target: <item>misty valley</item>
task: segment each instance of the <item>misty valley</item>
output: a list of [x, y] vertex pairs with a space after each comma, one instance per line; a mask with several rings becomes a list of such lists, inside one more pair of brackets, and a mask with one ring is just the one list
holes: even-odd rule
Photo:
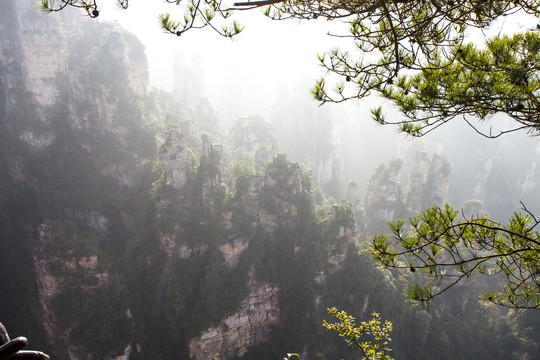
[[12, 336], [25, 335], [33, 348], [49, 353], [52, 359], [168, 359], [277, 360], [296, 352], [302, 360], [361, 359], [360, 353], [322, 325], [332, 307], [343, 310], [361, 322], [370, 320], [374, 311], [392, 323], [391, 358], [400, 360], [489, 359], [540, 359], [540, 311], [485, 305], [479, 295], [499, 285], [502, 277], [470, 276], [426, 305], [418, 305], [404, 296], [412, 284], [425, 282], [426, 271], [405, 271], [381, 266], [372, 256], [372, 236], [390, 232], [387, 221], [410, 218], [433, 205], [453, 204], [466, 219], [486, 213], [504, 223], [523, 203], [533, 212], [540, 213], [540, 146], [528, 134], [512, 135], [497, 142], [486, 140], [466, 141], [476, 135], [467, 126], [436, 129], [432, 137], [413, 141], [378, 138], [376, 130], [361, 130], [368, 118], [341, 124], [331, 111], [318, 116], [311, 106], [285, 96], [278, 98], [272, 114], [255, 114], [225, 119], [197, 85], [197, 73], [170, 74], [176, 81], [173, 92], [151, 86], [146, 51], [139, 39], [116, 23], [83, 18], [77, 10], [45, 15], [35, 9], [31, 0], [1, 0], [0, 13], [0, 320]]

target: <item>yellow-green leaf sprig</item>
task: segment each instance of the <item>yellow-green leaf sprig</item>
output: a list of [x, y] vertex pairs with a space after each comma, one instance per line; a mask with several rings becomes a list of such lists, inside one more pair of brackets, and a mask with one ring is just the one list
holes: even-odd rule
[[323, 325], [326, 329], [336, 331], [340, 336], [344, 338], [347, 344], [360, 350], [363, 355], [363, 359], [370, 360], [394, 360], [389, 354], [390, 350], [389, 345], [391, 340], [390, 335], [392, 328], [392, 323], [387, 320], [383, 323], [378, 313], [372, 312], [372, 319], [368, 321], [363, 321], [357, 325], [354, 317], [344, 311], [340, 311], [334, 307], [327, 309], [328, 313], [339, 321], [331, 324], [324, 319]]

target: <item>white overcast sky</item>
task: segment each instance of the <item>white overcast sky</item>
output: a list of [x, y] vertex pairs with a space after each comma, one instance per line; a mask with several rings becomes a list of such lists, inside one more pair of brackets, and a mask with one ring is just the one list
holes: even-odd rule
[[131, 1], [128, 10], [119, 10], [113, 3], [102, 0], [102, 9], [100, 17], [105, 20], [112, 18], [138, 36], [146, 47], [150, 70], [151, 84], [159, 88], [172, 89], [174, 85], [173, 64], [176, 54], [180, 54], [188, 62], [195, 61], [202, 70], [200, 75], [207, 97], [220, 108], [219, 99], [222, 94], [229, 91], [231, 84], [244, 86], [247, 98], [244, 102], [248, 105], [273, 100], [275, 94], [284, 86], [293, 86], [300, 81], [306, 83], [305, 93], [308, 97], [310, 86], [323, 72], [317, 64], [316, 54], [321, 53], [335, 46], [337, 40], [326, 35], [330, 29], [346, 29], [346, 25], [342, 23], [321, 21], [272, 21], [268, 19], [257, 10], [240, 13], [238, 19], [246, 29], [233, 40], [222, 38], [210, 29], [191, 30], [179, 37], [164, 33], [160, 28], [158, 21], [159, 13], [170, 12], [173, 17], [181, 18], [183, 13], [175, 5], [156, 2], [149, 6], [147, 1]]
[[[326, 112], [334, 125], [334, 140], [336, 145], [345, 144], [343, 149], [352, 162], [344, 166], [360, 168], [348, 173], [356, 180], [369, 176], [377, 164], [393, 157], [402, 157], [413, 141], [398, 134], [394, 127], [375, 126], [370, 118], [369, 111], [379, 100], [371, 98], [356, 102], [319, 107], [308, 92], [316, 80], [324, 73], [318, 65], [316, 55], [330, 49], [340, 43], [340, 39], [328, 36], [326, 32], [343, 33], [348, 28], [344, 23], [321, 21], [270, 21], [256, 10], [240, 14], [239, 20], [246, 28], [234, 41], [222, 38], [209, 29], [189, 31], [179, 38], [163, 32], [158, 22], [158, 13], [167, 12], [182, 17], [182, 12], [175, 12], [176, 6], [158, 1], [132, 0], [128, 10], [119, 10], [112, 0], [101, 0], [102, 9], [99, 21], [114, 19], [138, 37], [146, 47], [152, 86], [169, 90], [174, 86], [174, 59], [179, 53], [185, 63], [196, 68], [204, 93], [223, 121], [230, 125], [237, 117], [249, 114], [260, 115], [268, 122], [273, 107], [280, 106], [278, 93], [289, 94], [303, 104], [310, 102], [314, 105], [308, 117], [319, 111]], [[521, 15], [504, 19], [493, 26], [489, 33], [512, 32], [536, 26], [536, 20]], [[418, 142], [426, 142], [426, 150], [445, 153], [450, 145], [443, 127]], [[538, 144], [536, 140], [523, 133], [516, 133], [497, 141], [527, 141], [532, 152]], [[486, 140], [477, 136], [473, 138], [478, 145]], [[450, 158], [453, 164], [461, 160]], [[449, 126], [461, 125], [453, 122]], [[390, 116], [400, 116], [391, 112]]]
[[[225, 116], [238, 116], [251, 113], [266, 114], [275, 103], [276, 94], [292, 88], [296, 96], [311, 97], [309, 91], [316, 79], [323, 75], [323, 70], [317, 63], [316, 55], [337, 46], [351, 46], [350, 40], [327, 36], [328, 31], [341, 34], [346, 33], [347, 24], [337, 21], [273, 21], [268, 19], [257, 10], [239, 12], [237, 18], [246, 29], [233, 40], [222, 38], [210, 29], [191, 30], [179, 37], [162, 32], [158, 20], [158, 14], [168, 12], [179, 20], [183, 15], [181, 8], [173, 4], [167, 4], [162, 1], [131, 0], [128, 10], [120, 10], [112, 0], [100, 0], [101, 11], [100, 20], [114, 19], [138, 37], [146, 47], [152, 86], [169, 90], [174, 87], [174, 61], [178, 54], [187, 65], [195, 66], [205, 95], [214, 107]], [[504, 29], [512, 31], [526, 26], [534, 27], [535, 23], [521, 16], [505, 19], [494, 26], [492, 33], [499, 32], [503, 24]], [[340, 105], [347, 112], [352, 111], [357, 119], [359, 113], [368, 116], [368, 108], [373, 106], [373, 99], [354, 104]], [[234, 103], [231, 98], [238, 98], [240, 103]], [[236, 113], [231, 111], [231, 107], [235, 107]]]

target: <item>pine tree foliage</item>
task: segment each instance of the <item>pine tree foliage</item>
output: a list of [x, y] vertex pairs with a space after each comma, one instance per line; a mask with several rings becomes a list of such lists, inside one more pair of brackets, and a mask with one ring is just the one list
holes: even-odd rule
[[444, 208], [432, 207], [420, 214], [407, 220], [396, 220], [389, 223], [392, 233], [391, 238], [388, 234], [374, 236], [372, 240], [372, 253], [385, 267], [424, 271], [429, 278], [429, 284], [424, 286], [412, 285], [407, 295], [413, 300], [426, 302], [475, 274], [498, 277], [504, 284], [501, 290], [491, 290], [481, 295], [484, 302], [516, 308], [540, 309], [540, 237], [537, 228], [539, 221], [523, 207], [524, 213], [516, 212], [506, 225], [494, 222], [486, 216], [479, 216], [461, 220], [458, 211], [447, 204]]
[[[453, 48], [451, 58], [435, 53], [433, 63], [413, 75], [406, 74], [398, 77], [394, 85], [386, 86], [381, 95], [395, 103], [406, 119], [398, 122], [401, 130], [415, 136], [420, 136], [455, 118], [465, 116], [464, 120], [475, 129], [472, 118], [486, 120], [498, 113], [504, 113], [515, 121], [515, 126], [505, 130], [483, 132], [477, 131], [484, 136], [494, 138], [509, 132], [524, 129], [536, 135], [540, 129], [540, 104], [538, 100], [540, 85], [538, 74], [540, 69], [540, 38], [538, 32], [527, 32], [511, 35], [497, 36], [487, 41], [486, 49], [482, 49], [472, 44], [468, 44]], [[380, 109], [373, 113], [378, 122], [386, 123]]]

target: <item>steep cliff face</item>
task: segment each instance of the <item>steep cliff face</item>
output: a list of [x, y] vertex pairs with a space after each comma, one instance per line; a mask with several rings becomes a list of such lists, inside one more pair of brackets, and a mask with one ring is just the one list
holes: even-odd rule
[[438, 154], [434, 154], [431, 161], [427, 152], [417, 152], [413, 162], [410, 175], [409, 188], [406, 201], [407, 209], [410, 213], [416, 213], [430, 206], [443, 204], [446, 201], [450, 182], [450, 164], [446, 158]]
[[[125, 289], [103, 246], [104, 242], [117, 243], [119, 226], [125, 228], [137, 214], [118, 202], [124, 185], [132, 185], [153, 152], [153, 134], [145, 135], [140, 133], [145, 121], [136, 113], [127, 120], [121, 116], [127, 105], [137, 107], [137, 103], [125, 104], [123, 96], [144, 96], [147, 86], [146, 61], [143, 48], [134, 38], [113, 26], [97, 27], [84, 21], [72, 21], [69, 14], [45, 16], [36, 10], [32, 1], [7, 1], [0, 3], [0, 23], [1, 31], [0, 66], [2, 155], [0, 161], [10, 176], [1, 180], [3, 211], [12, 204], [26, 204], [22, 214], [18, 213], [20, 228], [2, 235], [2, 245], [12, 242], [32, 261], [21, 265], [34, 271], [34, 281], [27, 275], [25, 287], [36, 290], [36, 299], [25, 299], [43, 330], [52, 353], [60, 359], [76, 359], [89, 355], [103, 357], [127, 356], [133, 326], [128, 316], [129, 308], [124, 296]], [[131, 71], [127, 87], [119, 87], [122, 71], [133, 66], [138, 70]], [[96, 75], [91, 69], [107, 70], [107, 60], [116, 73]], [[142, 151], [127, 143], [148, 144], [148, 138], [151, 145]], [[101, 304], [103, 296], [114, 298], [111, 304]], [[12, 200], [5, 201], [5, 193], [13, 193]], [[112, 338], [110, 332], [123, 332], [121, 336]], [[112, 202], [108, 190], [117, 194]], [[102, 67], [95, 67], [94, 61], [101, 61]], [[18, 317], [22, 323], [29, 322], [23, 317]], [[2, 256], [12, 256], [8, 250]]]
[[[69, 14], [43, 16], [36, 9], [33, 2], [7, 0], [2, 3], [2, 50], [0, 58], [4, 70], [3, 75], [6, 86], [2, 89], [11, 89], [18, 83], [23, 84], [24, 88], [31, 93], [38, 106], [45, 108], [55, 105], [60, 99], [61, 87], [58, 81], [58, 74], [69, 74], [73, 92], [79, 96], [83, 94], [89, 95], [90, 91], [86, 86], [91, 79], [81, 75], [76, 67], [85, 65], [75, 63], [76, 58], [84, 54], [75, 55], [70, 46], [80, 46], [81, 39], [77, 33], [83, 33], [85, 37], [94, 25], [84, 19], [75, 19]], [[136, 43], [132, 35], [113, 30], [110, 38], [101, 44], [117, 63], [119, 67], [128, 68], [130, 72], [129, 83], [132, 89], [139, 94], [146, 94], [148, 86], [148, 77], [145, 54], [141, 45]], [[97, 69], [86, 69], [86, 75], [96, 76]], [[96, 108], [106, 109], [108, 105], [94, 103]], [[109, 121], [113, 118], [109, 112], [102, 121]], [[87, 42], [90, 51], [93, 44]]]
[[251, 346], [257, 345], [269, 339], [271, 325], [277, 324], [280, 318], [279, 299], [279, 291], [277, 287], [269, 284], [261, 284], [256, 282], [252, 273], [248, 285], [248, 294], [242, 301], [238, 312], [226, 317], [219, 325], [206, 330], [199, 336], [189, 342], [190, 357], [194, 359], [224, 359], [243, 356]]
[[1, 115], [5, 117], [10, 110], [12, 103], [12, 92], [18, 81], [20, 82], [24, 75], [23, 70], [18, 61], [23, 55], [23, 51], [18, 33], [19, 24], [15, 9], [15, 1], [9, 0], [1, 3], [0, 6], [0, 39], [0, 75], [1, 93], [0, 103]]
[[421, 202], [422, 190], [427, 182], [430, 165], [429, 153], [423, 151], [419, 151], [414, 158], [413, 163], [411, 168], [410, 181], [410, 186], [409, 205], [414, 209], [421, 207]]
[[160, 183], [161, 193], [158, 197], [158, 218], [169, 219], [168, 231], [161, 232], [160, 238], [163, 248], [168, 255], [180, 258], [188, 258], [192, 253], [201, 254], [206, 252], [209, 247], [208, 241], [197, 242], [187, 241], [181, 230], [183, 220], [170, 215], [174, 212], [173, 208], [180, 208], [184, 211], [190, 211], [194, 206], [204, 209], [201, 217], [191, 221], [197, 221], [204, 226], [214, 215], [219, 218], [220, 214], [215, 214], [215, 209], [222, 201], [226, 190], [222, 181], [221, 164], [222, 148], [221, 144], [213, 144], [208, 135], [202, 134], [201, 143], [202, 152], [197, 169], [191, 164], [189, 155], [190, 151], [182, 135], [176, 131], [170, 131], [160, 149], [159, 156], [160, 165], [164, 168]]
[[333, 192], [339, 191], [338, 185], [339, 181], [343, 176], [343, 160], [333, 154], [329, 154], [325, 159], [309, 158], [306, 159], [306, 165], [313, 169], [313, 175], [315, 183], [320, 185], [323, 188]]
[[228, 144], [232, 149], [241, 148], [253, 155], [261, 148], [265, 148], [269, 149], [276, 144], [275, 134], [275, 130], [270, 127], [262, 118], [255, 116], [246, 116], [238, 119], [234, 126], [230, 131], [228, 137]]
[[59, 285], [60, 279], [53, 275], [50, 270], [52, 259], [42, 253], [39, 248], [52, 241], [51, 236], [47, 231], [46, 226], [43, 224], [39, 229], [39, 244], [34, 246], [34, 252], [33, 257], [39, 295], [39, 300], [40, 312], [42, 313], [41, 322], [48, 337], [53, 339], [58, 333], [57, 342], [58, 345], [54, 347], [54, 352], [63, 356], [67, 356], [66, 352], [68, 341], [66, 334], [61, 331], [58, 327], [56, 317], [51, 308], [51, 301], [59, 292]]
[[[31, 248], [38, 291], [39, 308], [35, 310], [48, 337], [55, 356], [62, 359], [75, 359], [86, 357], [90, 354], [110, 358], [127, 359], [132, 345], [130, 334], [133, 330], [133, 324], [123, 288], [118, 283], [118, 273], [112, 270], [99, 246], [99, 236], [97, 232], [83, 232], [73, 220], [48, 220], [37, 228], [37, 239], [28, 241]], [[115, 338], [108, 338], [109, 345], [106, 349], [99, 346], [103, 340], [116, 332], [120, 333]]]
[[210, 138], [204, 133], [202, 136], [202, 154], [198, 171], [198, 178], [197, 180], [201, 187], [201, 195], [202, 205], [209, 210], [211, 214], [215, 211], [215, 206], [225, 194], [226, 190], [222, 180], [221, 164], [221, 160], [223, 152], [223, 148], [221, 144], [217, 144], [212, 143]]
[[177, 131], [172, 131], [167, 134], [164, 144], [160, 147], [159, 158], [163, 165], [165, 170], [165, 184], [177, 189], [183, 188], [187, 181], [189, 167], [188, 150], [187, 144], [183, 136]]
[[450, 182], [451, 165], [445, 157], [439, 154], [434, 154], [432, 158], [427, 178], [426, 187], [424, 191], [427, 194], [424, 206], [440, 205], [446, 201]]
[[[91, 249], [92, 245], [92, 237], [87, 234], [77, 234], [75, 223], [59, 221], [40, 225], [38, 229], [38, 238], [32, 247], [32, 253], [39, 295], [41, 322], [49, 338], [54, 339], [53, 348], [54, 353], [63, 358], [76, 358], [86, 352], [69, 341], [69, 335], [75, 327], [82, 326], [74, 320], [67, 326], [65, 318], [59, 320], [59, 316], [64, 316], [63, 311], [68, 309], [61, 309], [55, 308], [55, 302], [66, 288], [74, 286], [73, 282], [76, 277], [79, 285], [85, 293], [92, 292], [95, 288], [105, 286], [109, 281], [110, 273], [102, 267], [95, 252]], [[66, 252], [63, 251], [61, 244], [72, 241], [78, 243]]]
[[382, 164], [371, 178], [368, 185], [365, 204], [366, 227], [368, 234], [385, 231], [385, 223], [394, 218], [411, 216], [430, 206], [441, 205], [446, 201], [450, 182], [450, 163], [445, 157], [435, 153], [430, 161], [428, 152], [418, 151], [411, 165], [409, 184], [402, 184], [400, 178], [402, 167], [402, 159], [392, 160], [388, 165]]
[[[4, 38], [0, 61], [2, 89], [4, 93], [4, 106], [7, 116], [18, 116], [20, 120], [9, 124], [13, 132], [30, 150], [41, 152], [53, 145], [60, 134], [55, 124], [59, 116], [65, 117], [66, 123], [82, 146], [91, 154], [103, 173], [117, 178], [121, 183], [132, 184], [135, 173], [146, 163], [146, 158], [155, 146], [154, 141], [141, 134], [141, 128], [145, 126], [141, 114], [125, 111], [125, 96], [137, 96], [147, 94], [148, 77], [144, 50], [139, 42], [132, 36], [111, 25], [107, 28], [97, 26], [92, 22], [70, 20], [69, 14], [44, 16], [37, 11], [31, 1], [16, 1], [9, 0], [2, 3]], [[114, 137], [119, 144], [117, 150], [122, 154], [113, 160], [103, 157], [104, 147], [115, 146], [112, 141], [105, 143], [86, 136], [85, 132]], [[93, 61], [101, 62], [99, 67], [89, 67]], [[21, 115], [24, 106], [26, 113]]]
[[56, 81], [58, 72], [66, 72], [68, 52], [66, 46], [67, 39], [61, 35], [64, 24], [58, 17], [37, 17], [32, 3], [25, 1], [16, 1], [16, 9], [19, 26], [18, 30], [20, 45], [23, 50], [23, 55], [21, 65], [26, 75], [26, 87], [34, 96], [35, 100], [39, 106], [51, 106], [56, 103], [59, 91]]
[[360, 193], [359, 187], [357, 183], [351, 180], [347, 188], [345, 199], [351, 204], [353, 209], [356, 222], [356, 229], [361, 237], [365, 236], [365, 232], [366, 228], [365, 223], [365, 214], [363, 198]]
[[37, 17], [32, 2], [7, 0], [0, 5], [2, 10], [2, 49], [0, 57], [0, 62], [3, 69], [2, 73], [3, 91], [7, 91], [5, 100], [9, 108], [15, 97], [15, 92], [23, 87], [32, 93], [36, 102], [41, 106], [49, 106], [55, 103], [58, 92], [56, 85], [56, 74], [61, 70], [65, 71], [66, 65], [65, 37], [60, 36], [62, 23], [55, 17]]
[[390, 162], [387, 166], [384, 164], [379, 166], [375, 173], [369, 180], [367, 192], [365, 200], [366, 218], [368, 233], [372, 233], [383, 230], [385, 223], [399, 214], [402, 208], [402, 197], [401, 195], [403, 190], [400, 185], [400, 173], [402, 164], [401, 160], [397, 159]]
[[[223, 147], [203, 134], [198, 160], [179, 131], [169, 131], [156, 159], [152, 177], [139, 184], [149, 173], [143, 166], [148, 159], [129, 150], [130, 131], [137, 130], [137, 113], [130, 118], [120, 116], [127, 108], [120, 97], [114, 101], [104, 100], [102, 91], [109, 96], [115, 92], [104, 79], [97, 88], [81, 87], [86, 75], [76, 71], [68, 76], [71, 88], [58, 88], [69, 97], [46, 105], [38, 104], [36, 109], [68, 110], [63, 124], [71, 131], [65, 133], [51, 123], [45, 128], [53, 134], [50, 138], [38, 137], [30, 130], [19, 137], [23, 145], [44, 165], [53, 160], [55, 165], [47, 170], [57, 177], [51, 184], [42, 175], [44, 170], [32, 167], [27, 157], [21, 156], [13, 180], [39, 187], [44, 203], [55, 204], [54, 209], [43, 214], [35, 232], [37, 239], [30, 249], [36, 276], [40, 311], [37, 317], [45, 330], [53, 353], [60, 359], [74, 359], [87, 356], [110, 358], [128, 358], [134, 354], [152, 354], [152, 336], [143, 325], [161, 318], [171, 337], [170, 344], [180, 344], [189, 356], [196, 358], [241, 356], [270, 340], [274, 327], [296, 316], [285, 304], [281, 295], [285, 290], [290, 298], [290, 280], [278, 273], [292, 265], [287, 262], [276, 268], [273, 260], [265, 259], [268, 252], [284, 259], [291, 256], [307, 259], [316, 248], [301, 235], [308, 223], [316, 229], [310, 203], [310, 179], [298, 164], [289, 162], [283, 154], [273, 159], [261, 174], [249, 177], [246, 188], [227, 200], [221, 171]], [[344, 247], [331, 245], [334, 250], [331, 259], [320, 259], [318, 267], [336, 271], [344, 258]], [[308, 266], [303, 283], [295, 290], [308, 293], [307, 286], [316, 282], [316, 272]], [[342, 226], [334, 229], [331, 238], [353, 237], [349, 229]], [[106, 137], [110, 134], [119, 140], [107, 144], [92, 136], [92, 130]], [[65, 172], [70, 167], [84, 166], [88, 169], [73, 176]], [[139, 266], [118, 268], [118, 256]], [[144, 286], [157, 297], [146, 301], [147, 294], [134, 295]], [[154, 221], [158, 230], [154, 241], [150, 229]], [[155, 310], [151, 303], [160, 303], [164, 312]], [[82, 96], [83, 106], [75, 100], [75, 92]], [[146, 252], [135, 252], [141, 246], [149, 246]], [[57, 194], [66, 202], [58, 207]], [[312, 306], [304, 306], [302, 312], [312, 312]], [[121, 61], [117, 54], [112, 53], [110, 58]], [[143, 286], [141, 279], [153, 275]], [[187, 331], [183, 323], [192, 324]], [[284, 230], [296, 236], [283, 235]], [[204, 320], [193, 316], [201, 313]], [[54, 216], [50, 222], [44, 216]]]

